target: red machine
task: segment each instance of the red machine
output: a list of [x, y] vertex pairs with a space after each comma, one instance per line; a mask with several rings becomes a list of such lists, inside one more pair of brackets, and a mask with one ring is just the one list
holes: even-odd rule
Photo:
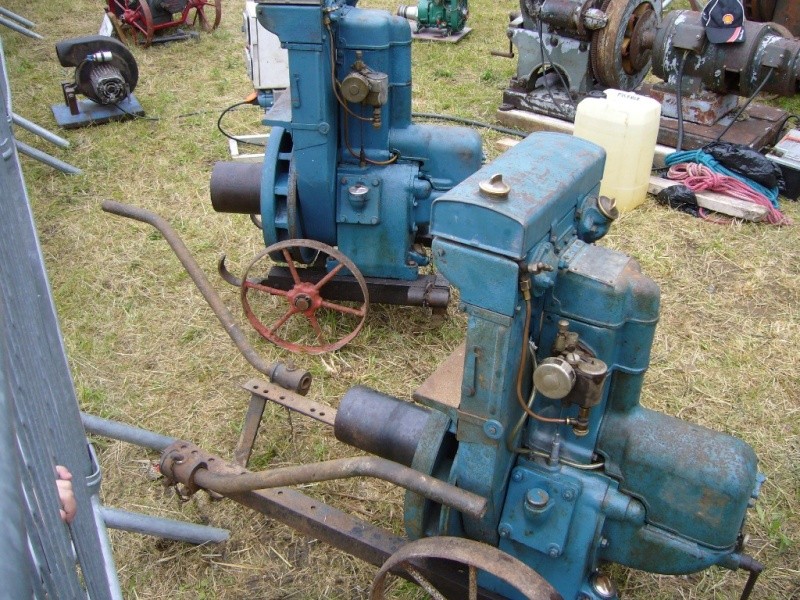
[[151, 45], [156, 32], [180, 26], [199, 27], [208, 33], [217, 28], [221, 19], [221, 0], [107, 0], [106, 11], [120, 36], [145, 47]]

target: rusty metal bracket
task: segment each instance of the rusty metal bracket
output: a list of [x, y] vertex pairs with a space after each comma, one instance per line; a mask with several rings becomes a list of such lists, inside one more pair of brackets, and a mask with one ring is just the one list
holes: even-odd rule
[[253, 394], [328, 425], [333, 427], [337, 411], [333, 408], [265, 381], [257, 379], [251, 379], [242, 386]]
[[234, 462], [241, 467], [247, 466], [256, 439], [267, 400], [273, 402], [330, 426], [333, 426], [336, 414], [336, 409], [314, 401], [303, 396], [260, 379], [255, 378], [246, 382], [243, 386], [251, 395], [239, 440], [234, 451]]
[[250, 400], [238, 442], [234, 452], [234, 463], [242, 467], [247, 467], [260, 426], [261, 421], [266, 404], [266, 399], [258, 394], [251, 394]]
[[179, 440], [172, 444], [164, 450], [160, 463], [160, 470], [165, 479], [167, 485], [174, 486], [181, 500], [185, 501], [201, 489], [194, 481], [196, 472], [200, 469], [208, 469], [208, 459], [212, 457], [201, 450], [194, 444]]

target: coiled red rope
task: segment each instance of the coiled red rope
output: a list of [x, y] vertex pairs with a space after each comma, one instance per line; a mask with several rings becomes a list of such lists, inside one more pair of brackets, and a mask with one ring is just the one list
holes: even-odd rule
[[729, 196], [757, 204], [767, 209], [765, 220], [769, 223], [775, 225], [792, 225], [792, 220], [774, 207], [768, 198], [736, 178], [717, 173], [708, 167], [698, 163], [686, 162], [671, 166], [668, 172], [668, 179], [681, 181], [684, 185], [693, 191], [700, 191], [707, 190], [725, 194]]

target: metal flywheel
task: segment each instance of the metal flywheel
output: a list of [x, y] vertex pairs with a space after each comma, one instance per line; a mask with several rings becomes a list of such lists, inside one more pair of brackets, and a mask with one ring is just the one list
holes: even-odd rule
[[601, 7], [608, 19], [606, 26], [593, 32], [590, 53], [591, 68], [596, 79], [602, 86], [623, 90], [633, 90], [641, 83], [649, 70], [651, 58], [650, 44], [646, 43], [648, 35], [651, 35], [658, 23], [659, 16], [655, 6], [651, 0], [641, 0], [637, 2], [630, 2], [626, 0], [606, 0]]

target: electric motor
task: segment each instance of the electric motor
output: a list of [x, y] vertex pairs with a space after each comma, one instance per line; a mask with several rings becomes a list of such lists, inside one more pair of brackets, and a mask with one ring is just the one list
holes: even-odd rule
[[722, 94], [729, 93], [744, 96], [751, 96], [762, 81], [769, 77], [761, 91], [786, 96], [795, 95], [800, 84], [800, 40], [788, 37], [788, 32], [775, 24], [744, 21], [745, 37], [743, 42], [732, 44], [712, 44], [707, 42], [699, 11], [673, 11], [666, 16], [663, 25], [658, 29], [653, 46], [653, 73], [673, 86], [677, 80], [681, 56], [685, 55], [683, 73], [684, 78], [697, 78], [705, 89]]

